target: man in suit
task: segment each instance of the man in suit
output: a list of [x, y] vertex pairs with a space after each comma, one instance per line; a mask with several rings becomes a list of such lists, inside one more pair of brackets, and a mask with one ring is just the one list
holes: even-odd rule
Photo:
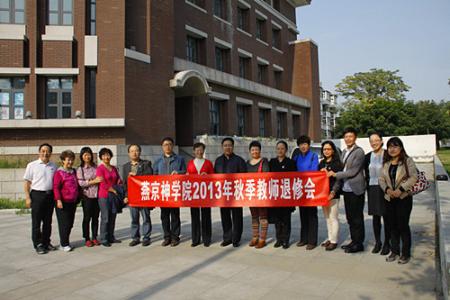
[[365, 200], [364, 194], [365, 190], [364, 165], [365, 157], [364, 149], [356, 145], [357, 133], [354, 128], [346, 128], [344, 131], [344, 140], [347, 146], [342, 153], [342, 160], [344, 164], [344, 170], [336, 173], [332, 171], [328, 171], [328, 176], [334, 176], [341, 184], [334, 186], [332, 193], [336, 194], [341, 188], [344, 199], [346, 215], [350, 230], [351, 242], [342, 246], [346, 253], [356, 253], [364, 250], [363, 244], [365, 239], [364, 216], [363, 212]]
[[[140, 145], [133, 144], [128, 146], [128, 153], [130, 160], [123, 167], [122, 177], [124, 180], [124, 185], [125, 197], [124, 202], [127, 204], [128, 200], [127, 177], [132, 176], [153, 175], [153, 170], [150, 161], [140, 159], [141, 149]], [[142, 246], [148, 246], [152, 242], [150, 237], [152, 228], [150, 213], [151, 208], [141, 207], [130, 207], [131, 221], [131, 236], [132, 240], [129, 244], [130, 247], [137, 246], [140, 242], [140, 228], [139, 215], [141, 215], [143, 220], [143, 235]]]

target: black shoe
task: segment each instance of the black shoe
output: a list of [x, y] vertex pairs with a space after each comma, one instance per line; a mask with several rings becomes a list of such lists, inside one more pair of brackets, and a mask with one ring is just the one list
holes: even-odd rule
[[180, 240], [173, 240], [171, 243], [171, 247], [174, 247], [180, 244]]
[[376, 254], [380, 252], [382, 246], [381, 242], [377, 242], [374, 247], [372, 251], [373, 254]]
[[380, 253], [380, 255], [383, 255], [384, 256], [389, 254], [390, 252], [390, 245], [388, 244], [384, 244]]
[[57, 250], [57, 247], [53, 246], [51, 243], [44, 248], [48, 251], [53, 251]]
[[350, 244], [343, 245], [342, 244], [341, 249], [345, 250], [353, 246], [354, 243], [352, 242], [348, 243]]
[[149, 239], [144, 240], [142, 242], [142, 246], [145, 247], [149, 246], [151, 244], [151, 240]]
[[111, 247], [111, 243], [109, 242], [104, 242], [103, 241], [102, 246], [107, 247]]
[[409, 262], [410, 261], [410, 257], [404, 256], [403, 255], [399, 258], [398, 263], [399, 264], [405, 264]]
[[191, 247], [195, 247], [199, 245], [201, 243], [193, 243], [192, 242]]
[[220, 245], [221, 247], [225, 247], [233, 243], [230, 241], [223, 241]]
[[398, 259], [399, 256], [397, 255], [398, 254], [392, 253], [387, 257], [386, 258], [386, 262], [392, 262]]
[[133, 247], [139, 244], [140, 244], [140, 240], [132, 240], [129, 244], [130, 247]]
[[171, 240], [167, 239], [165, 239], [162, 243], [161, 245], [164, 247], [165, 247], [171, 244]]
[[364, 248], [362, 244], [354, 244], [349, 248], [345, 249], [345, 253], [355, 253], [364, 251]]
[[47, 252], [47, 251], [42, 244], [39, 244], [36, 248], [36, 253], [40, 255], [48, 253]]
[[240, 242], [233, 242], [233, 247], [236, 248], [240, 246]]
[[298, 247], [302, 247], [307, 245], [308, 243], [303, 241], [299, 241], [296, 245]]
[[290, 246], [289, 242], [285, 242], [282, 244], [282, 248], [284, 249], [288, 249]]
[[203, 246], [204, 244], [204, 247], [209, 247], [211, 244], [211, 242], [204, 242]]
[[108, 241], [111, 243], [122, 243], [122, 241], [117, 239], [113, 239], [113, 240]]
[[278, 248], [282, 246], [282, 242], [280, 241], [276, 241], [276, 243], [274, 245], [275, 248]]

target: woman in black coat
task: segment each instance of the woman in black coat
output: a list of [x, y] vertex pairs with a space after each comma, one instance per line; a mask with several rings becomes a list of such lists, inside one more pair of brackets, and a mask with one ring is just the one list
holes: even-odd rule
[[[269, 209], [269, 218], [271, 222], [275, 223], [276, 231], [276, 242], [273, 247], [277, 248], [281, 246], [285, 249], [289, 248], [289, 243], [291, 228], [291, 213], [295, 211], [295, 207], [275, 207]], [[276, 147], [277, 157], [270, 160], [269, 164], [270, 172], [292, 172], [297, 171], [296, 167], [296, 163], [291, 159], [286, 156], [288, 146], [285, 141], [277, 141]]]

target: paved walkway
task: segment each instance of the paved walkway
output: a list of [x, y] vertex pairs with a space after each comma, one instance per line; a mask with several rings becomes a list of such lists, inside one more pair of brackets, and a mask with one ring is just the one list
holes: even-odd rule
[[[242, 245], [236, 249], [229, 247], [224, 249], [219, 246], [221, 239], [221, 228], [218, 208], [213, 210], [213, 243], [210, 248], [199, 247], [190, 248], [190, 215], [188, 209], [182, 209], [182, 244], [176, 248], [161, 248], [161, 228], [158, 209], [153, 211], [153, 244], [146, 248], [140, 246], [128, 247], [129, 221], [128, 211], [118, 217], [116, 236], [124, 241], [110, 248], [98, 247], [90, 248], [82, 247], [81, 234], [82, 211], [77, 212], [75, 227], [72, 236], [73, 245], [79, 247], [69, 254], [59, 251], [39, 256], [32, 250], [30, 238], [30, 215], [17, 215], [11, 211], [0, 211], [0, 299], [65, 299], [182, 299], [364, 299], [435, 299], [435, 282], [434, 187], [415, 198], [411, 221], [413, 236], [413, 258], [409, 264], [386, 263], [383, 256], [370, 254], [373, 246], [371, 219], [366, 215], [366, 252], [346, 255], [340, 248], [330, 253], [319, 247], [310, 252], [293, 245], [287, 250], [273, 248], [273, 241], [265, 248], [258, 250], [246, 246], [251, 237], [250, 217], [248, 209], [244, 209], [244, 233]], [[348, 230], [341, 201], [340, 221], [341, 225], [340, 237], [343, 242], [348, 238]], [[293, 216], [292, 243], [297, 242], [299, 233], [299, 219], [298, 210]], [[325, 239], [325, 223], [319, 210], [319, 240]], [[53, 224], [53, 243], [58, 243], [56, 219]], [[269, 231], [269, 237], [275, 236], [272, 224]]]

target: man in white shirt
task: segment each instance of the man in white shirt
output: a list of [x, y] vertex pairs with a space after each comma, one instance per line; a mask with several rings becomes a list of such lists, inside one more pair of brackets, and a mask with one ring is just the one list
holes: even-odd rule
[[39, 254], [44, 254], [51, 250], [57, 250], [50, 242], [52, 222], [52, 218], [54, 207], [53, 184], [53, 176], [58, 167], [53, 163], [49, 161], [52, 153], [52, 146], [46, 143], [39, 146], [39, 159], [31, 162], [27, 165], [24, 177], [25, 182], [24, 187], [26, 199], [26, 207], [31, 208], [32, 226], [32, 239], [35, 250]]

